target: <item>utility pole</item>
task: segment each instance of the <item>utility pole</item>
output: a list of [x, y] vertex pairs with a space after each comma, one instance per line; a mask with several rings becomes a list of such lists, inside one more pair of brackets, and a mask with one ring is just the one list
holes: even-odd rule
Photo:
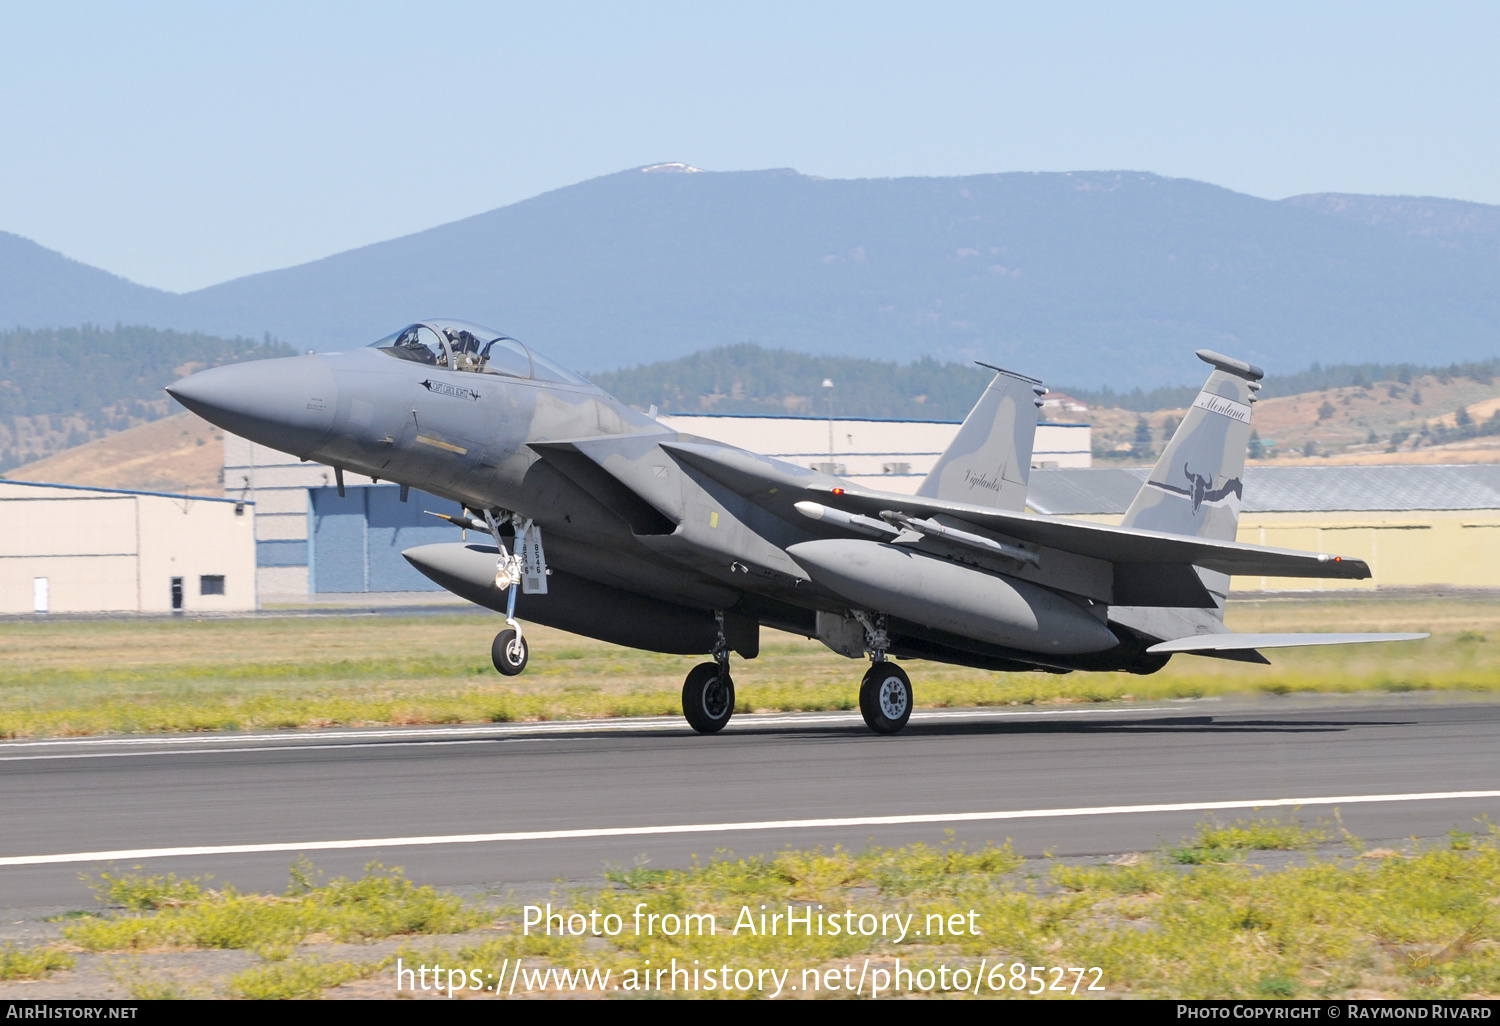
[[833, 397], [834, 382], [831, 378], [825, 378], [822, 383], [822, 387], [827, 391], [828, 403], [828, 454], [829, 472], [833, 473], [834, 451]]

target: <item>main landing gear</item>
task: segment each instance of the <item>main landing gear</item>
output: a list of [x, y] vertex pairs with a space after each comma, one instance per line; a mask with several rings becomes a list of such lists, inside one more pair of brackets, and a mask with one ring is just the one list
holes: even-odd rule
[[914, 703], [912, 686], [909, 677], [901, 667], [885, 658], [889, 644], [883, 613], [872, 617], [860, 610], [853, 614], [866, 630], [866, 647], [873, 664], [863, 677], [859, 697], [861, 713], [868, 727], [876, 733], [890, 735], [901, 731], [909, 720]]
[[695, 731], [702, 734], [716, 733], [728, 723], [734, 712], [735, 698], [734, 686], [729, 669], [729, 647], [724, 634], [722, 612], [715, 612], [718, 623], [718, 636], [713, 655], [713, 661], [697, 665], [687, 675], [682, 691], [682, 704], [685, 717]]
[[880, 734], [894, 734], [903, 729], [909, 719], [913, 704], [913, 692], [909, 677], [901, 667], [892, 662], [882, 660], [873, 664], [865, 674], [861, 685], [859, 699], [862, 716], [870, 729]]

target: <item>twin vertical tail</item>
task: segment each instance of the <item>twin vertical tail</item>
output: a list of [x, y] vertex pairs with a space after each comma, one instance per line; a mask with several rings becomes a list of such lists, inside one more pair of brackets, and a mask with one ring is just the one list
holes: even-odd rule
[[1041, 396], [1045, 391], [1038, 380], [985, 364], [980, 364], [998, 372], [963, 423], [956, 437], [915, 492], [923, 497], [1017, 511], [1024, 509]]

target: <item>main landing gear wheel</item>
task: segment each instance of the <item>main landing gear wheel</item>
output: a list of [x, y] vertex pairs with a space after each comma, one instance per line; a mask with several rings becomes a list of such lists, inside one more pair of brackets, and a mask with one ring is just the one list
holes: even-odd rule
[[526, 641], [514, 628], [507, 628], [497, 634], [492, 644], [492, 660], [495, 667], [501, 674], [508, 676], [518, 675], [525, 669], [529, 656], [529, 649]]
[[888, 661], [881, 661], [872, 665], [864, 676], [860, 691], [860, 710], [869, 728], [879, 734], [894, 734], [902, 730], [908, 721], [913, 707], [913, 690], [908, 676], [900, 666]]
[[696, 665], [688, 674], [682, 690], [683, 711], [690, 726], [699, 733], [710, 734], [721, 730], [729, 721], [734, 711], [735, 699], [734, 686], [727, 667], [715, 661]]

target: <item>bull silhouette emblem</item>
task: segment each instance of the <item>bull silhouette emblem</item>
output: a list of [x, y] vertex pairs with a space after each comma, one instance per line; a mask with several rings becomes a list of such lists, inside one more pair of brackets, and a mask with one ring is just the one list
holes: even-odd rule
[[1232, 493], [1238, 498], [1242, 498], [1242, 481], [1238, 478], [1229, 479], [1220, 488], [1212, 488], [1213, 475], [1204, 476], [1192, 472], [1189, 464], [1184, 463], [1184, 475], [1190, 487], [1184, 488], [1163, 484], [1157, 486], [1167, 490], [1186, 496], [1192, 500], [1192, 510], [1195, 515], [1205, 502], [1216, 502], [1222, 500]]
[[1184, 474], [1191, 486], [1186, 493], [1191, 497], [1195, 514], [1204, 502], [1214, 502], [1222, 500], [1232, 492], [1238, 498], [1242, 498], [1242, 481], [1237, 478], [1227, 480], [1225, 484], [1217, 489], [1211, 488], [1213, 475], [1204, 476], [1193, 473], [1188, 464], [1184, 463]]

